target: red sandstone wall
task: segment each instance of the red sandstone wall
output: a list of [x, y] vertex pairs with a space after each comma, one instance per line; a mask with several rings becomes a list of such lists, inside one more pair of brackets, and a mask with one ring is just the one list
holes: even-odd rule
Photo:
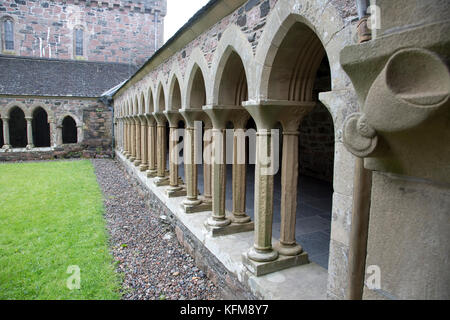
[[158, 22], [158, 46], [162, 46], [163, 38], [163, 24], [166, 4], [166, 0], [150, 1], [151, 5], [156, 2], [160, 5], [145, 8], [145, 4], [120, 0], [103, 0], [99, 1], [73, 0], [6, 0], [0, 2], [0, 19], [6, 16], [13, 17], [15, 25], [15, 47], [14, 54], [22, 56], [28, 56], [67, 59], [74, 59], [74, 27], [81, 25], [85, 31], [85, 59], [93, 61], [100, 61], [130, 63], [139, 65], [146, 61], [155, 51], [155, 36], [154, 9], [160, 10]]

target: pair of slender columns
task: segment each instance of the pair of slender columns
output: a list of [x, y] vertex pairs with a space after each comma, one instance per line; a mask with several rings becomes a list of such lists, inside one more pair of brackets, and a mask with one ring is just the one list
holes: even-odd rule
[[[245, 213], [245, 194], [246, 184], [245, 175], [246, 171], [245, 166], [245, 135], [242, 135], [244, 126], [249, 118], [249, 113], [239, 106], [206, 106], [202, 109], [208, 114], [212, 121], [213, 126], [212, 133], [212, 157], [211, 161], [212, 165], [212, 215], [207, 221], [207, 226], [214, 228], [223, 228], [228, 226], [233, 222], [237, 224], [249, 223], [250, 219]], [[232, 183], [233, 203], [233, 214], [231, 218], [227, 217], [226, 212], [226, 169], [227, 165], [226, 160], [226, 124], [230, 121], [234, 124], [235, 134], [233, 140], [233, 179]]]
[[[297, 199], [298, 162], [298, 129], [302, 120], [315, 106], [315, 102], [267, 101], [263, 101], [256, 105], [248, 103], [243, 104], [255, 121], [258, 129], [257, 134], [255, 178], [255, 223], [254, 244], [247, 254], [248, 258], [257, 262], [269, 262], [277, 259], [279, 255], [294, 256], [302, 253], [303, 249], [295, 240], [295, 230]], [[273, 130], [278, 122], [281, 122], [283, 129], [282, 182], [281, 219], [280, 241], [275, 244], [275, 251], [272, 246], [273, 203], [274, 177], [278, 170], [278, 154], [275, 154], [277, 139], [273, 139]]]
[[[185, 212], [190, 213], [204, 211], [209, 211], [211, 207], [212, 192], [211, 185], [211, 165], [207, 162], [210, 157], [209, 139], [211, 124], [210, 120], [201, 109], [181, 109], [180, 112], [185, 120], [184, 151], [185, 184], [186, 186], [186, 197], [182, 204]], [[199, 153], [197, 141], [203, 141], [204, 147], [203, 171], [204, 185], [204, 193], [202, 198], [199, 198], [198, 185], [198, 170], [197, 166], [203, 159], [197, 159], [197, 153]], [[201, 128], [197, 128], [195, 124], [201, 121], [205, 124], [205, 133], [202, 140], [198, 135], [201, 135]]]
[[165, 111], [164, 113], [169, 123], [169, 182], [169, 186], [168, 190], [169, 194], [179, 191], [183, 189], [179, 184], [180, 181], [179, 176], [178, 168], [179, 164], [179, 153], [177, 149], [179, 139], [178, 132], [178, 124], [182, 117], [180, 113], [176, 111]]
[[157, 124], [156, 132], [157, 134], [157, 141], [156, 145], [157, 155], [157, 167], [155, 183], [157, 186], [161, 186], [169, 184], [169, 180], [166, 174], [166, 124], [167, 120], [163, 112], [155, 112], [153, 114], [156, 120]]

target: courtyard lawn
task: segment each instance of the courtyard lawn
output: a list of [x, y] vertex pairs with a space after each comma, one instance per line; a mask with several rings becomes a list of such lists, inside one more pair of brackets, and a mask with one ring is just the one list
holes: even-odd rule
[[[90, 161], [62, 161], [0, 164], [0, 299], [119, 299], [120, 278], [114, 270], [113, 259], [108, 250], [108, 238], [105, 225], [102, 195], [96, 180], [93, 167]], [[78, 266], [80, 271], [80, 289], [69, 290], [67, 282], [76, 288], [76, 272], [67, 273], [69, 266]]]

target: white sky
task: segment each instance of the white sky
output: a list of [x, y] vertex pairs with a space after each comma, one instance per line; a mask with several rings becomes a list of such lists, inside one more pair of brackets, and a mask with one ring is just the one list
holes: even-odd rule
[[171, 38], [195, 13], [210, 1], [208, 0], [167, 0], [167, 14], [164, 21], [164, 42]]

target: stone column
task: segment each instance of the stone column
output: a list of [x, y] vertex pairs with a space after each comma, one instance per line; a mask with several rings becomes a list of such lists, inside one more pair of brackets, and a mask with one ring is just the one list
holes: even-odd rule
[[146, 116], [142, 115], [138, 118], [140, 119], [141, 137], [141, 163], [140, 168], [139, 166], [140, 171], [146, 171], [148, 168], [148, 142], [147, 125], [147, 121]]
[[291, 256], [299, 255], [303, 250], [301, 246], [296, 243], [295, 236], [296, 215], [297, 207], [297, 195], [298, 173], [298, 153], [299, 133], [296, 129], [295, 131], [283, 131], [283, 138], [282, 168], [281, 181], [282, 192], [281, 203], [281, 220], [280, 241], [273, 246], [280, 254]]
[[246, 213], [246, 156], [245, 125], [249, 118], [248, 112], [245, 112], [246, 116], [237, 117], [233, 122], [234, 126], [233, 149], [232, 183], [232, 199], [233, 203], [232, 212], [233, 214], [232, 221], [239, 224], [248, 223], [251, 219]]
[[77, 142], [78, 144], [82, 142], [83, 140], [83, 126], [84, 125], [81, 124], [77, 125]]
[[153, 114], [157, 122], [157, 176], [154, 182], [156, 186], [163, 186], [169, 184], [169, 180], [166, 174], [166, 124], [167, 120], [163, 112], [155, 112]]
[[204, 128], [204, 132], [203, 143], [204, 146], [203, 151], [203, 168], [204, 190], [204, 201], [212, 203], [212, 161], [211, 163], [212, 155], [212, 123], [207, 123]]
[[11, 148], [10, 142], [9, 127], [9, 117], [4, 117], [2, 118], [3, 126], [3, 131], [4, 143], [2, 147], [2, 149], [3, 149], [7, 150]]
[[299, 158], [298, 160], [299, 127], [305, 115], [311, 111], [314, 107], [316, 103], [313, 102], [309, 103], [304, 103], [300, 106], [285, 107], [286, 111], [281, 115], [280, 120], [283, 127], [283, 145], [281, 181], [282, 190], [281, 197], [281, 220], [280, 241], [273, 246], [281, 254], [287, 256], [295, 256], [301, 254], [303, 250], [301, 245], [297, 244], [295, 238], [296, 215], [297, 209], [298, 170]]
[[63, 138], [62, 127], [63, 129], [62, 125], [57, 125], [56, 140], [56, 145], [58, 146], [62, 146], [63, 144]]
[[212, 215], [207, 221], [207, 225], [211, 227], [215, 227], [219, 228], [224, 227], [230, 224], [231, 220], [226, 217], [226, 210], [225, 206], [226, 196], [226, 132], [225, 128], [213, 128], [212, 133], [213, 133], [212, 164], [212, 192], [213, 196], [212, 203]]
[[128, 154], [128, 126], [127, 119], [125, 116], [123, 119], [123, 154], [126, 158]]
[[27, 122], [27, 144], [26, 149], [30, 149], [34, 148], [33, 141], [32, 121], [32, 117], [25, 117], [25, 118]]
[[127, 116], [127, 121], [126, 119], [127, 127], [127, 145], [126, 158], [129, 159], [130, 159], [132, 154], [131, 138], [131, 120], [129, 116]]
[[267, 163], [266, 160], [272, 156], [273, 149], [271, 133], [272, 125], [269, 125], [257, 124], [258, 128], [257, 132], [256, 149], [255, 182], [255, 240], [254, 245], [248, 253], [248, 257], [253, 260], [259, 262], [265, 262], [275, 260], [278, 256], [278, 252], [272, 249], [272, 234], [273, 210], [274, 174], [270, 168], [272, 162]]
[[147, 177], [155, 177], [157, 173], [157, 162], [156, 155], [157, 157], [156, 146], [156, 122], [154, 116], [151, 114], [146, 114], [146, 117], [148, 125], [148, 164]]
[[134, 118], [134, 116], [131, 116], [130, 119], [130, 151], [131, 155], [129, 159], [131, 163], [135, 163], [134, 162], [136, 159], [136, 126]]
[[141, 127], [139, 115], [134, 117], [135, 131], [135, 146], [136, 158], [134, 162], [134, 166], [139, 167], [141, 163]]

